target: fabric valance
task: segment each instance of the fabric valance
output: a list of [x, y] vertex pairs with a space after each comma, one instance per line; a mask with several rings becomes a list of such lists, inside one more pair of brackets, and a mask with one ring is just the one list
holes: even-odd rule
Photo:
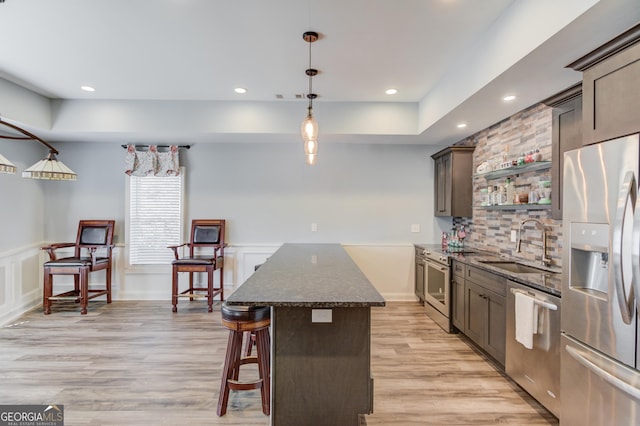
[[137, 150], [135, 145], [128, 145], [125, 160], [125, 173], [132, 176], [176, 176], [180, 174], [179, 155], [179, 150], [177, 145], [173, 145], [169, 146], [168, 151], [159, 152], [157, 145], [150, 145], [146, 151], [141, 151]]

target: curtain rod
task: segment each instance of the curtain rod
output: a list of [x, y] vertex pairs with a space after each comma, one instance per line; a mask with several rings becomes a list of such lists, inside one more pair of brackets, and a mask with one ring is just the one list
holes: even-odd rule
[[[147, 148], [151, 145], [144, 145], [146, 144], [141, 145], [137, 144], [132, 144], [136, 148]], [[192, 145], [176, 145], [179, 148], [190, 149]], [[158, 148], [169, 148], [174, 145], [154, 145]], [[127, 149], [129, 145], [124, 144], [120, 146], [123, 147], [121, 148]]]

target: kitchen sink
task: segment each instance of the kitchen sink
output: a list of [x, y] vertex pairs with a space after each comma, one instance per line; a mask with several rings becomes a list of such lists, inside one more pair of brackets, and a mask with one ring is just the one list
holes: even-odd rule
[[512, 261], [491, 261], [488, 260], [479, 262], [507, 271], [514, 273], [544, 273], [553, 272], [548, 270], [527, 265]]

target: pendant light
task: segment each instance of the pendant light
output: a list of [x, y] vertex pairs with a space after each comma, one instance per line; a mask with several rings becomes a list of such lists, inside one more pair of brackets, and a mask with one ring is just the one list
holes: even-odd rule
[[[23, 129], [18, 126], [8, 122], [0, 117], [0, 124], [12, 128], [25, 136], [16, 136], [0, 135], [0, 139], [27, 140], [34, 140], [39, 142], [44, 145], [49, 149], [49, 153], [46, 157], [22, 172], [22, 177], [26, 178], [50, 180], [76, 180], [77, 174], [56, 158], [59, 153], [55, 148], [45, 141], [33, 134]], [[0, 172], [7, 173], [15, 173], [15, 165], [0, 154]]]
[[16, 170], [16, 168], [14, 164], [7, 159], [1, 153], [0, 155], [0, 173], [15, 174]]
[[307, 115], [303, 121], [301, 127], [301, 131], [304, 147], [304, 151], [306, 155], [306, 162], [311, 165], [315, 164], [318, 152], [318, 124], [313, 114], [313, 100], [317, 98], [317, 95], [313, 93], [312, 82], [312, 78], [319, 73], [317, 69], [311, 68], [311, 44], [318, 39], [318, 32], [307, 31], [303, 35], [303, 40], [309, 44], [309, 67], [305, 72], [309, 79], [309, 86], [307, 96], [309, 102], [307, 110]]

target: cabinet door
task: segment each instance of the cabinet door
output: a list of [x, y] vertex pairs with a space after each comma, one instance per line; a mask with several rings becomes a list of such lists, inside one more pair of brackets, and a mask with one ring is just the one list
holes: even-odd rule
[[457, 329], [463, 331], [465, 322], [465, 300], [464, 279], [453, 274], [451, 283], [452, 297], [452, 323]]
[[420, 299], [420, 300], [424, 301], [424, 275], [425, 269], [424, 263], [420, 262], [415, 262], [415, 293]]
[[435, 160], [435, 181], [436, 201], [435, 216], [451, 216], [451, 187], [452, 183], [451, 162], [451, 154], [447, 154], [440, 157]]
[[458, 146], [452, 146], [432, 155], [434, 162], [434, 216], [443, 216], [470, 217], [472, 213], [472, 182], [473, 152], [476, 147]]
[[484, 347], [487, 316], [487, 300], [483, 293], [486, 291], [483, 288], [466, 280], [464, 285], [465, 291], [465, 306], [466, 304], [464, 334], [481, 347]]
[[553, 107], [552, 144], [552, 167], [551, 172], [552, 190], [551, 194], [552, 202], [551, 214], [553, 219], [562, 219], [562, 194], [564, 162], [564, 152], [582, 147], [582, 96], [577, 96], [558, 105]]
[[487, 332], [486, 332], [484, 349], [503, 366], [505, 362], [506, 336], [506, 297], [487, 291], [484, 294], [488, 301], [487, 324]]
[[640, 128], [640, 41], [589, 68], [584, 71], [583, 78], [583, 91], [584, 105], [583, 118], [584, 144], [590, 144], [639, 132]]

